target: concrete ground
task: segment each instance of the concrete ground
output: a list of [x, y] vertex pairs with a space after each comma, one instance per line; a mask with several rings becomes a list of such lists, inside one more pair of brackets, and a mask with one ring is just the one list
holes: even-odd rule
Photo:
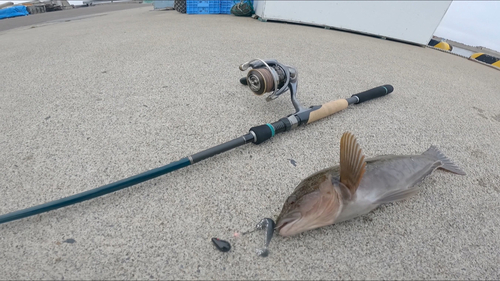
[[3, 19], [0, 22], [0, 32], [11, 29], [26, 26], [30, 26], [50, 22], [57, 22], [71, 20], [82, 19], [90, 15], [97, 14], [103, 14], [109, 12], [133, 8], [142, 7], [145, 5], [134, 2], [121, 2], [123, 3], [103, 4], [97, 4], [93, 6], [76, 6], [72, 9], [62, 10], [30, 15], [22, 17], [18, 17]]
[[[12, 280], [49, 279], [455, 279], [500, 279], [500, 259], [500, 72], [472, 61], [427, 48], [343, 32], [305, 26], [260, 21], [228, 15], [187, 15], [172, 11], [154, 11], [151, 5], [78, 20], [17, 28], [0, 32], [1, 85], [0, 92], [0, 199], [0, 215], [81, 192], [155, 168], [247, 133], [250, 127], [275, 121], [294, 111], [288, 95], [268, 103], [239, 84], [239, 64], [254, 58], [274, 58], [299, 69], [299, 99], [305, 106], [316, 105], [385, 84], [394, 85], [395, 91], [386, 97], [353, 106], [333, 116], [275, 137], [262, 145], [249, 144], [188, 167], [117, 192], [68, 207], [0, 225], [0, 278]], [[264, 232], [256, 232], [234, 239], [233, 232], [250, 230], [261, 218], [277, 216], [285, 199], [300, 181], [315, 171], [338, 163], [340, 137], [345, 130], [355, 133], [367, 158], [381, 154], [419, 154], [434, 144], [469, 174], [463, 177], [439, 170], [422, 182], [423, 190], [411, 199], [382, 207], [365, 216], [288, 238], [273, 237], [268, 258], [258, 257], [254, 252], [264, 244]], [[217, 252], [210, 240], [213, 236], [233, 243], [229, 253]]]

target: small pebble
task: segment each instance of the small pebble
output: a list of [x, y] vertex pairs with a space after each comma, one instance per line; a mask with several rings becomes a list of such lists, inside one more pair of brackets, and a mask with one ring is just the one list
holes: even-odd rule
[[222, 240], [221, 240], [217, 238], [212, 238], [212, 242], [213, 242], [217, 249], [223, 252], [228, 252], [231, 248], [231, 246], [229, 242]]

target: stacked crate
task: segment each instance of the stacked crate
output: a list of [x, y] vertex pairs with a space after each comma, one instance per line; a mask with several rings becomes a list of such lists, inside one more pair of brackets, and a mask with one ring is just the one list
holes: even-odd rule
[[197, 1], [191, 0], [186, 0], [186, 10], [187, 14], [220, 14], [220, 0]]
[[240, 2], [241, 1], [227, 0], [221, 0], [220, 7], [220, 13], [223, 14], [230, 14], [230, 11], [232, 7], [236, 2]]
[[[231, 14], [231, 8], [236, 4], [242, 2], [239, 0], [208, 0], [204, 1], [196, 0], [185, 0], [186, 8], [186, 13], [189, 14]], [[182, 1], [176, 0], [176, 4]], [[182, 10], [178, 12], [183, 12]], [[253, 0], [252, 1], [253, 5]]]

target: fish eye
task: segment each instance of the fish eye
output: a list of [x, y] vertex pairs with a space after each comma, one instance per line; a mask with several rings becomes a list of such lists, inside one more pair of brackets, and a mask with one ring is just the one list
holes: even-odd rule
[[296, 200], [296, 196], [292, 195], [288, 197], [287, 202], [287, 203], [292, 204], [294, 204]]

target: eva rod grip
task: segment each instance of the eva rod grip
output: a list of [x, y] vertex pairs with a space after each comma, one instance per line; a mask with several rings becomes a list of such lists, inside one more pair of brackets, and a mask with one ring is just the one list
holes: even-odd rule
[[384, 85], [356, 94], [352, 95], [352, 97], [357, 97], [360, 101], [356, 103], [361, 103], [369, 100], [384, 96], [392, 92], [393, 92], [394, 89], [392, 85]]
[[331, 115], [344, 109], [348, 107], [348, 103], [346, 99], [340, 99], [338, 100], [331, 101], [329, 102], [324, 104], [318, 109], [311, 112], [310, 113], [307, 124], [309, 124], [313, 122]]

